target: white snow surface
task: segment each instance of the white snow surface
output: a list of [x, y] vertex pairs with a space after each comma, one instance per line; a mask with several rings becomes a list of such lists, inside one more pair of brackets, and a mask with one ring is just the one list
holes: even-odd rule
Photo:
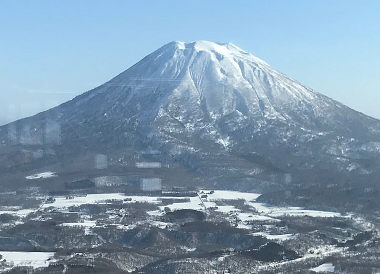
[[275, 235], [264, 232], [258, 232], [256, 233], [252, 233], [252, 235], [257, 236], [262, 236], [270, 240], [274, 240], [283, 241], [293, 239], [295, 239], [297, 236], [293, 234], [279, 234]]
[[[263, 220], [276, 220], [272, 218], [274, 218], [286, 215], [293, 216], [299, 216], [322, 217], [339, 217], [342, 215], [340, 213], [324, 211], [310, 210], [306, 210], [300, 207], [278, 207], [269, 205], [262, 203], [256, 202], [256, 199], [262, 194], [252, 193], [248, 193], [233, 191], [215, 190], [213, 194], [209, 194], [212, 190], [203, 190], [204, 193], [208, 195], [207, 201], [228, 200], [237, 200], [242, 199], [246, 201], [246, 203], [256, 210], [258, 214], [253, 214], [255, 215]], [[216, 211], [226, 212], [235, 211], [229, 206], [221, 206]], [[242, 219], [246, 219], [244, 214], [240, 214]], [[246, 216], [252, 215], [251, 213]]]
[[54, 262], [53, 258], [55, 253], [51, 252], [22, 252], [4, 251], [0, 251], [0, 253], [6, 261], [7, 264], [13, 264], [14, 267], [19, 266], [29, 266], [35, 268], [45, 267], [49, 266], [49, 262]]
[[264, 215], [272, 217], [277, 217], [286, 215], [293, 216], [300, 216], [321, 217], [342, 217], [341, 213], [324, 211], [312, 210], [306, 210], [300, 207], [278, 207], [256, 202], [249, 202], [248, 204], [254, 208], [256, 209], [256, 211]]
[[209, 201], [220, 200], [236, 200], [241, 199], [249, 201], [253, 201], [257, 199], [261, 194], [253, 193], [249, 193], [236, 191], [218, 190], [214, 190], [212, 194], [209, 193], [213, 190], [203, 190], [204, 193], [208, 195], [208, 199]]
[[[89, 93], [75, 100], [75, 110], [78, 114], [87, 109], [87, 105], [98, 97], [97, 104], [97, 111], [112, 120], [112, 115], [120, 118], [120, 113], [116, 110], [128, 112], [128, 117], [138, 117], [139, 124], [146, 125], [164, 118], [166, 122], [156, 131], [151, 132], [150, 137], [156, 136], [164, 132], [171, 132], [182, 130], [190, 134], [196, 132], [196, 128], [208, 126], [214, 141], [224, 147], [229, 147], [232, 140], [228, 140], [221, 132], [217, 125], [219, 120], [226, 115], [233, 114], [236, 119], [243, 120], [250, 117], [255, 123], [255, 128], [259, 128], [269, 120], [285, 121], [291, 124], [302, 120], [306, 123], [312, 123], [311, 118], [324, 117], [331, 114], [331, 108], [336, 108], [336, 102], [302, 85], [296, 81], [274, 69], [264, 61], [230, 43], [217, 43], [206, 41], [197, 41], [192, 43], [172, 42], [155, 51], [127, 70]], [[181, 129], [174, 126], [171, 122], [183, 125]], [[111, 105], [114, 111], [108, 111]]]
[[319, 273], [334, 272], [335, 270], [335, 268], [333, 264], [331, 263], [326, 263], [324, 264], [323, 264], [317, 267], [310, 269], [312, 271]]
[[[298, 207], [277, 207], [257, 202], [255, 201], [261, 194], [221, 190], [199, 190], [199, 196], [193, 197], [186, 197], [187, 201], [174, 202], [171, 204], [163, 206], [161, 199], [169, 199], [178, 200], [178, 197], [136, 196], [130, 196], [120, 193], [89, 194], [84, 196], [62, 197], [57, 197], [53, 203], [49, 203], [43, 204], [41, 208], [47, 208], [52, 207], [60, 209], [67, 209], [72, 206], [80, 206], [86, 204], [105, 204], [114, 201], [123, 201], [123, 203], [145, 203], [156, 204], [160, 210], [147, 212], [152, 216], [158, 216], [162, 215], [166, 207], [172, 211], [183, 209], [190, 209], [204, 211], [212, 209], [218, 212], [235, 216], [239, 220], [244, 223], [252, 221], [278, 221], [278, 217], [286, 215], [293, 216], [328, 217], [341, 217], [341, 213], [312, 210], [308, 210]], [[252, 208], [252, 212], [244, 212], [232, 205], [217, 205], [218, 201], [223, 201], [227, 202], [230, 200], [244, 200], [244, 203]], [[26, 215], [35, 210], [19, 212], [19, 215]], [[199, 198], [206, 193], [207, 198]], [[77, 226], [85, 226], [87, 225], [78, 223]]]
[[[235, 191], [221, 190], [198, 190], [198, 196], [193, 197], [147, 196], [131, 196], [119, 193], [90, 194], [81, 196], [61, 197], [57, 197], [53, 203], [42, 204], [41, 209], [50, 208], [55, 208], [63, 212], [73, 206], [78, 206], [86, 204], [108, 204], [116, 201], [126, 203], [148, 203], [157, 205], [157, 209], [146, 212], [149, 216], [147, 221], [141, 221], [133, 225], [148, 225], [163, 228], [170, 227], [171, 223], [166, 223], [161, 221], [160, 217], [164, 215], [167, 210], [173, 211], [185, 209], [189, 209], [201, 211], [207, 213], [214, 211], [218, 213], [223, 214], [225, 218], [239, 228], [250, 230], [257, 222], [270, 224], [280, 221], [280, 217], [285, 215], [298, 216], [325, 217], [340, 217], [340, 213], [309, 210], [297, 207], [275, 207], [255, 201], [261, 194]], [[87, 216], [74, 223], [63, 223], [62, 226], [79, 227], [85, 229], [86, 234], [91, 234], [91, 229], [97, 226], [96, 221], [90, 220], [92, 216]], [[278, 235], [274, 235], [267, 233], [260, 233], [260, 235], [269, 239], [283, 241], [295, 238], [296, 236], [288, 234]], [[248, 205], [250, 208], [235, 206], [237, 200], [242, 200], [244, 205]], [[136, 226], [130, 226], [120, 225], [119, 228], [125, 230], [133, 229]], [[163, 204], [163, 200], [173, 200], [172, 204]], [[118, 221], [114, 219], [116, 226]]]
[[[304, 86], [297, 81], [278, 71], [262, 60], [231, 43], [217, 43], [206, 41], [196, 41], [191, 43], [179, 42], [171, 42], [156, 50], [128, 69], [102, 85], [73, 99], [70, 103], [59, 106], [60, 117], [58, 123], [70, 122], [79, 125], [83, 123], [83, 115], [90, 115], [94, 119], [112, 123], [127, 134], [132, 127], [147, 136], [147, 143], [151, 140], [163, 144], [176, 142], [176, 152], [180, 153], [179, 144], [183, 145], [187, 150], [198, 149], [189, 137], [199, 137], [212, 141], [220, 147], [229, 150], [240, 143], [240, 137], [226, 132], [222, 125], [232, 132], [238, 132], [237, 129], [249, 128], [248, 136], [260, 131], [265, 132], [267, 128], [277, 124], [290, 129], [288, 136], [279, 136], [278, 141], [287, 142], [293, 138], [317, 139], [327, 134], [328, 130], [338, 130], [336, 126], [349, 114], [355, 116], [355, 122], [363, 123], [362, 117], [343, 105]], [[301, 127], [310, 135], [301, 137], [294, 129]], [[102, 131], [101, 122], [92, 129]], [[161, 153], [154, 148], [144, 153]], [[342, 129], [347, 130], [345, 124]], [[325, 125], [322, 130], [321, 124]]]
[[96, 221], [86, 220], [82, 221], [84, 222], [72, 223], [64, 223], [60, 224], [60, 226], [77, 227], [92, 228], [96, 226]]
[[0, 215], [3, 214], [9, 214], [15, 216], [21, 217], [25, 217], [30, 214], [36, 211], [38, 209], [20, 209], [18, 210], [0, 210]]
[[124, 200], [131, 197], [131, 201], [123, 201], [126, 203], [132, 203], [137, 202], [144, 203], [151, 203], [158, 204], [159, 202], [157, 197], [147, 196], [127, 196], [122, 193], [105, 193], [103, 194], [90, 194], [82, 196], [64, 197], [57, 197], [53, 203], [43, 204], [43, 208], [53, 207], [58, 208], [67, 208], [71, 206], [80, 206], [86, 204], [104, 204], [108, 201], [117, 200]]
[[[174, 90], [161, 105], [166, 106], [170, 113], [174, 102], [183, 106], [182, 111], [175, 117], [185, 124], [189, 123], [191, 119], [187, 110], [195, 110], [194, 115], [200, 114], [200, 107], [203, 103], [211, 117], [219, 117], [237, 111], [245, 115], [273, 119], [287, 119], [272, 106], [288, 107], [302, 104], [313, 106], [313, 100], [317, 97], [315, 93], [283, 74], [273, 69], [264, 61], [230, 43], [222, 44], [205, 41], [198, 41], [193, 43], [173, 42], [166, 45], [151, 55], [159, 69], [152, 74], [136, 77], [141, 81], [150, 81], [160, 79], [168, 79]], [[127, 77], [129, 70], [113, 80], [122, 82], [131, 81]]]
[[35, 179], [44, 179], [48, 178], [57, 177], [56, 173], [55, 172], [47, 171], [48, 172], [43, 172], [35, 174], [28, 176], [26, 176], [26, 179], [32, 180]]
[[162, 211], [166, 207], [170, 209], [172, 211], [184, 209], [190, 209], [202, 211], [205, 209], [205, 206], [204, 206], [199, 198], [200, 197], [189, 197], [190, 201], [186, 202], [181, 202], [175, 203], [165, 206], [161, 206], [160, 208]]

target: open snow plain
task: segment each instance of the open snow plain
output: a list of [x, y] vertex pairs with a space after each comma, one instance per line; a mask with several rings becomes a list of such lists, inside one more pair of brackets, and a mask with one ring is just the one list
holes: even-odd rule
[[[36, 273], [52, 273], [53, 269], [62, 269], [62, 273], [73, 268], [114, 269], [115, 273], [130, 273], [136, 270], [140, 273], [174, 273], [184, 267], [198, 273], [211, 269], [218, 271], [227, 266], [236, 273], [271, 273], [296, 267], [312, 273], [326, 269], [317, 267], [324, 264], [330, 266], [326, 271], [333, 269], [342, 269], [347, 255], [352, 257], [357, 256], [359, 248], [366, 248], [377, 239], [378, 232], [374, 228], [374, 224], [359, 216], [326, 211], [308, 210], [298, 207], [280, 207], [257, 202], [261, 194], [224, 190], [199, 189], [195, 191], [177, 191], [169, 190], [157, 192], [123, 193], [75, 193], [64, 196], [36, 196], [32, 207], [20, 206], [2, 206], [0, 212], [3, 221], [0, 225], [0, 270], [6, 274], [16, 270], [32, 270]], [[173, 272], [167, 269], [170, 260], [175, 265]]]
[[[192, 197], [182, 197], [168, 196], [155, 196], [133, 195], [131, 196], [120, 193], [88, 194], [88, 195], [65, 197], [58, 197], [51, 203], [45, 203], [40, 209], [66, 211], [73, 207], [79, 207], [83, 205], [104, 205], [116, 203], [129, 204], [137, 203], [157, 205], [158, 209], [146, 212], [152, 217], [147, 219], [147, 225], [156, 225], [155, 220], [165, 215], [165, 211], [192, 210], [196, 210], [206, 213], [210, 211], [214, 211], [229, 219], [232, 218], [239, 227], [248, 229], [253, 228], [248, 223], [258, 221], [277, 222], [281, 221], [275, 217], [288, 216], [303, 216], [318, 217], [322, 218], [327, 217], [341, 217], [341, 214], [334, 212], [308, 210], [298, 207], [277, 207], [257, 202], [255, 201], [261, 194], [234, 191], [220, 190], [199, 190], [196, 196]], [[94, 221], [89, 224], [83, 220], [92, 217], [84, 214], [77, 224], [78, 227], [95, 226]], [[246, 209], [240, 209], [239, 206], [233, 205], [233, 201], [241, 201]], [[162, 205], [165, 200], [170, 200], [173, 202], [167, 205]], [[75, 226], [75, 223], [70, 223], [69, 226]], [[19, 210], [16, 214], [21, 214]]]

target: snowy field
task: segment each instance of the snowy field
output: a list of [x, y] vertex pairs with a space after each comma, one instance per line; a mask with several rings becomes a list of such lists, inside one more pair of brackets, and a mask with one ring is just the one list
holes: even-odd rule
[[[245, 203], [250, 206], [257, 212], [259, 217], [263, 220], [277, 220], [273, 218], [287, 215], [292, 216], [299, 216], [322, 217], [341, 217], [341, 214], [334, 212], [321, 211], [311, 210], [306, 210], [300, 207], [279, 207], [271, 206], [267, 204], [256, 202], [256, 199], [262, 194], [251, 193], [247, 193], [235, 191], [228, 191], [216, 190], [211, 192], [210, 190], [204, 190], [203, 192], [213, 194], [207, 194], [207, 200], [210, 201], [237, 200], [245, 200]], [[219, 206], [221, 207], [216, 210], [225, 212], [228, 211], [234, 211], [234, 209], [230, 207]], [[243, 220], [247, 220], [246, 215], [242, 213], [241, 218]], [[240, 210], [235, 209], [236, 211]]]
[[[57, 197], [53, 203], [46, 203], [40, 208], [56, 208], [60, 210], [66, 210], [72, 206], [79, 206], [87, 204], [110, 204], [115, 201], [126, 203], [147, 203], [157, 205], [157, 210], [146, 212], [151, 216], [150, 225], [161, 227], [171, 224], [158, 223], [153, 219], [165, 215], [165, 210], [176, 211], [174, 210], [189, 209], [201, 211], [206, 213], [212, 210], [221, 214], [231, 221], [238, 222], [238, 228], [251, 229], [250, 223], [255, 222], [278, 222], [280, 217], [285, 215], [292, 216], [331, 217], [341, 217], [340, 213], [322, 211], [308, 210], [298, 207], [275, 207], [255, 201], [261, 194], [221, 190], [200, 190], [197, 197], [180, 197], [134, 196], [129, 196], [122, 193], [89, 194], [83, 196]], [[92, 227], [96, 226], [94, 222], [83, 221], [82, 223], [64, 224], [68, 226]], [[249, 206], [250, 210], [242, 210], [229, 203], [240, 200], [243, 201], [245, 205]], [[162, 201], [172, 199], [174, 202], [168, 205], [162, 205]], [[285, 240], [283, 239], [289, 236], [280, 236], [273, 235], [273, 239]], [[17, 214], [27, 214], [29, 211], [21, 211]], [[222, 201], [223, 205], [219, 205]]]
[[342, 217], [340, 213], [324, 211], [310, 210], [306, 210], [300, 207], [276, 207], [261, 203], [254, 202], [250, 202], [249, 205], [256, 209], [259, 213], [272, 217], [278, 217], [287, 215], [290, 216], [300, 216], [321, 217]]
[[[56, 197], [48, 202], [47, 197], [37, 197], [45, 202], [38, 208], [32, 209], [23, 209], [19, 207], [4, 207], [0, 214], [6, 213], [27, 219], [29, 214], [47, 211], [69, 212], [77, 215], [74, 222], [63, 222], [58, 226], [82, 228], [85, 235], [93, 235], [94, 228], [112, 225], [121, 230], [130, 230], [140, 226], [149, 226], [167, 229], [176, 226], [174, 222], [167, 222], [163, 217], [167, 211], [186, 209], [198, 210], [213, 218], [229, 221], [232, 226], [250, 231], [252, 236], [261, 236], [273, 241], [281, 242], [296, 239], [299, 235], [280, 230], [276, 227], [276, 223], [281, 221], [283, 216], [293, 216], [297, 217], [308, 216], [317, 218], [326, 217], [342, 217], [339, 213], [304, 209], [299, 207], [278, 207], [256, 202], [260, 194], [221, 190], [199, 190], [196, 196], [192, 197], [133, 195], [127, 195], [123, 193], [113, 193], [78, 195], [79, 196]], [[5, 252], [0, 252], [7, 263], [7, 267], [21, 266], [42, 267], [47, 267], [49, 263], [54, 261], [54, 253], [44, 252]], [[106, 209], [107, 218], [102, 220], [84, 212], [79, 213], [69, 208], [88, 204], [105, 205], [134, 204], [132, 203], [149, 204], [149, 211], [145, 211], [134, 220], [129, 219], [127, 207], [110, 207]], [[316, 249], [311, 251], [313, 255], [307, 253], [301, 260], [320, 254], [333, 254], [342, 250], [335, 248], [323, 250]], [[335, 268], [330, 264], [325, 264], [310, 270], [317, 272], [325, 272]], [[363, 219], [363, 226], [366, 224]], [[146, 208], [143, 204], [141, 208]], [[260, 226], [260, 231], [256, 228]]]
[[30, 214], [36, 211], [38, 209], [14, 209], [10, 210], [0, 210], [0, 215], [3, 214], [8, 214], [22, 218], [25, 217]]
[[61, 226], [73, 227], [77, 227], [92, 228], [96, 226], [96, 221], [86, 220], [84, 220], [84, 221], [76, 223], [62, 223]]
[[26, 179], [32, 180], [37, 179], [44, 179], [48, 178], [57, 177], [57, 175], [53, 172], [47, 171], [49, 172], [44, 172], [35, 174], [28, 176], [26, 176]]
[[[103, 204], [112, 203], [112, 201], [122, 201], [125, 203], [132, 203], [136, 202], [157, 204], [160, 203], [157, 197], [149, 196], [127, 196], [122, 193], [106, 193], [102, 194], [90, 194], [83, 196], [59, 197], [55, 198], [55, 202], [43, 205], [43, 208], [52, 207], [62, 209], [66, 209], [72, 206], [80, 206], [86, 204]], [[132, 199], [129, 201], [124, 201], [128, 198]]]
[[212, 201], [219, 200], [234, 200], [243, 199], [247, 201], [253, 201], [257, 199], [261, 194], [253, 193], [240, 192], [236, 191], [218, 190], [213, 190], [215, 191], [209, 190], [203, 190], [203, 192], [208, 193], [213, 193], [211, 194], [207, 194], [208, 196], [208, 200]]
[[268, 233], [264, 232], [258, 232], [256, 233], [252, 233], [253, 236], [261, 236], [267, 238], [269, 240], [274, 240], [283, 241], [297, 238], [297, 236], [293, 234], [284, 234], [272, 235]]
[[335, 268], [332, 263], [327, 263], [323, 264], [315, 268], [309, 269], [312, 271], [319, 273], [323, 273], [332, 272], [332, 274], [335, 270]]
[[14, 267], [19, 266], [27, 266], [35, 268], [45, 267], [49, 266], [49, 263], [54, 261], [53, 257], [55, 253], [51, 252], [16, 252], [4, 251], [0, 251], [0, 255], [2, 255], [2, 260], [6, 260], [5, 261], [6, 264]]

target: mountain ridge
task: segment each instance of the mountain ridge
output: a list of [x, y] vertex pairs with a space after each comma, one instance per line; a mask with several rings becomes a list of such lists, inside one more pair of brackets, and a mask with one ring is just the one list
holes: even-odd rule
[[350, 177], [359, 178], [365, 174], [376, 177], [375, 165], [380, 159], [376, 143], [380, 141], [380, 121], [355, 111], [334, 100], [314, 91], [271, 67], [267, 63], [232, 44], [220, 44], [204, 41], [190, 43], [172, 42], [151, 53], [130, 68], [103, 84], [57, 107], [31, 117], [0, 127], [0, 139], [4, 145], [16, 144], [55, 147], [57, 161], [67, 153], [74, 155], [91, 151], [97, 153], [124, 154], [128, 151], [130, 160], [126, 164], [131, 165], [136, 158], [146, 157], [146, 151], [158, 151], [158, 154], [149, 156], [152, 160], [183, 166], [197, 177], [201, 174], [206, 180], [217, 183], [223, 181], [224, 187], [233, 187], [231, 181], [237, 183], [248, 182], [253, 188], [259, 179], [270, 184], [272, 176], [281, 185], [285, 173], [292, 174], [294, 181], [301, 182], [310, 174], [310, 183], [327, 183], [329, 176], [341, 182]]
[[[181, 42], [171, 42], [146, 57], [126, 71], [120, 74], [96, 89], [98, 94], [106, 91], [112, 93], [109, 89], [121, 88], [124, 94], [127, 88], [136, 89], [135, 93], [131, 92], [128, 98], [122, 98], [118, 97], [118, 101], [122, 101], [125, 105], [136, 95], [143, 97], [144, 94], [136, 94], [136, 91], [144, 92], [142, 89], [148, 89], [145, 93], [146, 96], [152, 91], [151, 87], [154, 89], [159, 88], [164, 85], [169, 86], [168, 89], [178, 90], [178, 85], [181, 84], [190, 92], [195, 88], [193, 96], [197, 97], [198, 92], [198, 101], [202, 99], [208, 101], [203, 90], [208, 88], [202, 86], [201, 82], [204, 72], [199, 74], [198, 72], [205, 68], [199, 65], [195, 69], [189, 70], [190, 64], [186, 67], [183, 63], [186, 61], [190, 62], [193, 56], [179, 56], [184, 58], [178, 58], [179, 54], [187, 55], [192, 50], [191, 54], [194, 55], [194, 50], [197, 54], [204, 55], [204, 50], [200, 50], [197, 43], [186, 44]], [[281, 100], [280, 92], [276, 90], [277, 94], [269, 93], [268, 95], [263, 91], [263, 87], [257, 86], [254, 89], [257, 99], [251, 98], [251, 102], [242, 105], [242, 109], [247, 110], [247, 104], [252, 105], [251, 112], [255, 112], [262, 111], [262, 116], [269, 115], [274, 115], [281, 112], [276, 111], [275, 106], [278, 106], [278, 102], [272, 102], [271, 99]], [[318, 115], [316, 108], [310, 110], [310, 104], [314, 97], [324, 96], [305, 87], [288, 77], [276, 71], [276, 76], [279, 75], [288, 81], [293, 81], [298, 89], [303, 89], [303, 93], [297, 94], [290, 94], [293, 96], [288, 96], [282, 101], [290, 102], [294, 99], [293, 106], [298, 103], [304, 104], [309, 116]], [[250, 81], [245, 81], [244, 76], [244, 69], [250, 73], [253, 71], [246, 67], [242, 63], [239, 65], [235, 62], [228, 62], [231, 69], [235, 69], [228, 78], [240, 76], [235, 82], [245, 82], [243, 87], [239, 87], [239, 90], [246, 89], [248, 85], [252, 85], [252, 83], [262, 83], [266, 81], [270, 84], [270, 77], [267, 77], [268, 73], [263, 75], [261, 79], [255, 78]], [[223, 90], [225, 86], [229, 84], [226, 76], [224, 77], [223, 73], [215, 76], [215, 69], [206, 78], [215, 77], [211, 81], [213, 85], [219, 85], [219, 89]], [[166, 60], [152, 63], [152, 59], [155, 61], [169, 54], [169, 61]], [[328, 100], [339, 107], [347, 108], [339, 103], [329, 98]], [[213, 108], [211, 103], [209, 103], [212, 113], [221, 110]], [[229, 112], [224, 105], [222, 108], [223, 115]], [[204, 56], [196, 56], [198, 60], [204, 61]], [[273, 71], [264, 61], [265, 69]], [[217, 99], [218, 94], [212, 94], [213, 99]], [[222, 66], [219, 71], [226, 71]], [[201, 49], [205, 48], [203, 40]], [[176, 56], [178, 60], [172, 65]], [[182, 64], [181, 69], [175, 69]], [[227, 95], [235, 96], [231, 92]], [[212, 55], [209, 59], [214, 61]], [[263, 70], [258, 70], [258, 75]], [[186, 73], [190, 70], [190, 76]], [[131, 73], [133, 77], [127, 75]], [[112, 97], [117, 98], [117, 96], [107, 96]], [[298, 94], [302, 98], [297, 97]], [[219, 45], [218, 46], [223, 48], [223, 46]], [[172, 47], [176, 48], [173, 51]]]

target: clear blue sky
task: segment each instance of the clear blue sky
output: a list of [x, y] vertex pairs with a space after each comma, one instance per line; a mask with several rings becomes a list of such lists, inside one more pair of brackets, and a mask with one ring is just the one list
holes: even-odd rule
[[172, 40], [189, 42], [197, 40], [209, 40], [217, 42], [231, 42], [271, 64], [275, 68], [319, 92], [324, 94], [368, 115], [380, 118], [380, 1], [376, 0], [328, 0], [301, 0], [199, 1], [164, 1], [78, 0], [36, 0], [32, 1], [2, 0], [0, 4], [0, 123], [31, 114], [56, 105], [103, 83], [128, 68], [146, 55]]

